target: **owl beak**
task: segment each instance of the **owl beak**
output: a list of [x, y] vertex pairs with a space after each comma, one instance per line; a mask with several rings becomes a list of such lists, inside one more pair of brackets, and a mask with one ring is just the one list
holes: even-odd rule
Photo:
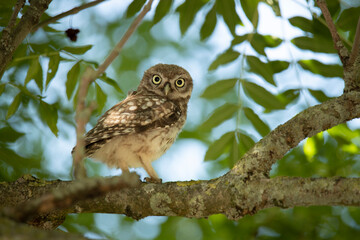
[[170, 83], [166, 83], [164, 87], [164, 92], [166, 97], [170, 91], [171, 87], [170, 89]]

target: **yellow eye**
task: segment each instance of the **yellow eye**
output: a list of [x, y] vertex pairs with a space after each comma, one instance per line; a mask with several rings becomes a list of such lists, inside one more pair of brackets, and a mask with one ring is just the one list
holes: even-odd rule
[[162, 80], [160, 76], [158, 75], [154, 75], [152, 79], [152, 81], [155, 85], [159, 85], [160, 84]]
[[180, 88], [184, 86], [185, 84], [185, 80], [180, 78], [181, 79], [176, 80], [175, 85], [176, 83], [176, 86]]

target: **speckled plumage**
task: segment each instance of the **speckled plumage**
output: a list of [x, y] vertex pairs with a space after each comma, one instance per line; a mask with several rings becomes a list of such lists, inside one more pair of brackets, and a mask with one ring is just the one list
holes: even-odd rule
[[146, 70], [137, 90], [128, 95], [126, 99], [117, 104], [110, 109], [100, 118], [95, 127], [88, 132], [85, 136], [85, 155], [92, 158], [102, 161], [112, 167], [116, 167], [120, 168], [124, 171], [128, 171], [128, 167], [143, 167], [154, 181], [159, 180], [158, 176], [152, 167], [151, 162], [159, 158], [173, 143], [186, 120], [187, 110], [187, 106], [193, 87], [192, 78], [186, 70], [176, 65], [158, 64]]

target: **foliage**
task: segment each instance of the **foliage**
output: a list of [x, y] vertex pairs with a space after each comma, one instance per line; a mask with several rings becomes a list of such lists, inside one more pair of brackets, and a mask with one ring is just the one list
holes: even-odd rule
[[[90, 123], [94, 123], [98, 115], [136, 86], [144, 65], [148, 66], [156, 60], [181, 59], [180, 63], [195, 59], [202, 70], [208, 72], [196, 87], [193, 100], [197, 102], [195, 109], [201, 108], [198, 119], [189, 115], [189, 123], [180, 137], [184, 139], [194, 138], [208, 146], [203, 160], [209, 163], [208, 176], [216, 176], [231, 168], [236, 161], [263, 136], [298, 112], [314, 104], [322, 102], [340, 93], [342, 89], [333, 90], [329, 85], [335, 82], [338, 87], [343, 69], [335, 53], [330, 33], [323, 18], [316, 7], [304, 1], [297, 6], [309, 16], [282, 16], [288, 9], [281, 9], [278, 1], [261, 1], [187, 0], [183, 1], [161, 0], [154, 8], [151, 17], [142, 22], [136, 33], [107, 73], [99, 77], [90, 87], [87, 100], [96, 99], [98, 107]], [[82, 28], [78, 42], [73, 43], [63, 34], [68, 26], [67, 20], [47, 26], [30, 35], [17, 49], [0, 83], [0, 181], [10, 181], [28, 173], [44, 178], [70, 178], [70, 167], [54, 172], [48, 150], [57, 146], [49, 145], [49, 139], [61, 138], [64, 143], [74, 143], [74, 107], [76, 103], [79, 80], [87, 65], [96, 68], [145, 3], [145, 0], [134, 0], [122, 9], [122, 13], [106, 20], [99, 20], [96, 8], [83, 11], [73, 24], [87, 26]], [[153, 239], [204, 239], [275, 238], [296, 239], [301, 238], [320, 239], [328, 238], [349, 239], [360, 232], [360, 211], [356, 208], [334, 207], [312, 207], [287, 210], [269, 209], [235, 222], [227, 220], [224, 216], [216, 215], [200, 220], [171, 217], [163, 221], [145, 221], [148, 227], [159, 228]], [[272, 176], [326, 177], [331, 176], [360, 176], [360, 129], [357, 123], [340, 125], [306, 140], [277, 163], [272, 170]], [[135, 222], [119, 215], [116, 223], [121, 226], [119, 231], [116, 226], [110, 230], [96, 220], [98, 216], [93, 214], [78, 215], [69, 215], [62, 228], [72, 232], [91, 233], [110, 238], [126, 238], [125, 234], [131, 232], [131, 238], [147, 238], [137, 230]], [[345, 46], [351, 49], [360, 8], [346, 1], [328, 0], [329, 9]], [[271, 9], [273, 17], [290, 26], [291, 31], [301, 31], [293, 37], [272, 35], [260, 28], [266, 19], [263, 9]], [[0, 27], [6, 27], [14, 2], [8, 1], [0, 6]], [[223, 37], [217, 35], [223, 27], [231, 40], [212, 51], [212, 40]], [[51, 5], [44, 19], [54, 15]], [[93, 165], [95, 172], [100, 172], [100, 165]], [[71, 162], [70, 154], [61, 157]], [[318, 84], [310, 84], [318, 79]]]

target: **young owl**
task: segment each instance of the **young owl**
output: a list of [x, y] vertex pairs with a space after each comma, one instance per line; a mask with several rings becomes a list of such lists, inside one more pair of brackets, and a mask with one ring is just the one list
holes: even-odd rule
[[114, 106], [101, 117], [93, 129], [90, 130], [85, 136], [85, 155], [103, 162], [112, 167], [120, 168], [124, 171], [128, 171], [128, 167], [143, 167], [149, 175], [152, 181], [157, 182], [161, 181], [150, 163], [159, 158], [172, 145], [183, 126], [186, 120], [187, 112], [187, 105], [191, 95], [193, 84], [190, 74], [184, 69], [176, 65], [162, 64], [158, 64], [145, 71], [144, 75], [136, 91], [129, 94], [125, 99]]

